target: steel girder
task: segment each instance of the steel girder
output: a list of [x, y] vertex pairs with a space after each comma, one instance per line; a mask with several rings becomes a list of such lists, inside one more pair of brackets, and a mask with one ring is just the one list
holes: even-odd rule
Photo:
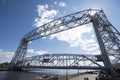
[[[112, 28], [107, 19], [104, 13], [97, 13], [93, 16], [91, 16], [92, 18], [92, 20], [94, 28], [98, 42], [100, 47], [102, 59], [103, 59], [104, 66], [108, 68], [110, 71], [110, 73], [112, 76], [117, 75], [110, 61], [110, 59], [108, 55], [109, 55], [108, 52], [110, 49], [111, 51], [111, 47], [113, 49], [115, 45], [115, 48], [120, 49], [119, 45], [118, 46], [115, 41], [118, 41], [118, 44], [119, 44], [120, 41], [118, 40], [118, 36], [117, 38], [116, 36], [113, 32]], [[113, 39], [114, 37], [114, 41]]]
[[27, 58], [22, 61], [24, 62], [20, 62], [20, 64], [16, 67], [25, 68], [41, 68], [39, 69], [43, 68], [46, 69], [44, 68], [51, 69], [86, 69], [99, 70], [108, 69], [106, 68], [105, 68], [102, 61], [99, 60], [101, 59], [97, 57], [99, 56], [100, 58], [100, 55], [83, 55], [81, 54], [82, 55], [78, 54], [43, 54], [45, 55], [40, 55]]
[[[50, 69], [86, 69], [101, 70], [105, 70], [109, 69], [105, 67], [103, 63], [103, 60], [101, 55], [93, 55], [77, 54], [72, 54], [68, 53], [70, 54], [66, 53], [68, 54], [49, 54], [39, 55], [31, 57], [29, 57], [19, 62], [18, 66], [16, 67], [23, 68], [38, 68], [42, 69], [40, 68], [47, 69], [45, 68]], [[120, 54], [109, 54], [109, 56], [111, 60], [112, 65], [115, 67], [117, 68], [115, 69], [119, 69], [120, 67], [118, 67], [117, 63], [118, 65], [119, 64], [118, 59], [120, 62]], [[116, 62], [117, 64], [115, 64]]]
[[20, 63], [18, 62], [22, 60], [24, 59], [25, 59], [25, 58], [27, 54], [26, 55], [27, 49], [28, 41], [27, 41], [24, 39], [23, 38], [20, 42], [18, 47], [13, 57], [11, 62], [11, 66], [10, 67], [16, 66]]
[[[26, 59], [27, 42], [32, 41], [49, 35], [57, 33], [63, 31], [80, 26], [80, 25], [84, 25], [90, 23], [90, 22], [93, 23], [93, 24], [95, 31], [98, 42], [101, 50], [101, 54], [102, 62], [103, 62], [105, 67], [106, 67], [111, 71], [109, 72], [114, 73], [114, 70], [112, 65], [111, 64], [110, 59], [108, 55], [113, 51], [114, 51], [114, 54], [119, 53], [120, 53], [120, 33], [115, 28], [108, 20], [106, 16], [103, 11], [104, 10], [96, 10], [92, 9], [89, 9], [82, 11], [65, 16], [57, 19], [41, 26], [31, 31], [25, 35], [21, 41], [19, 46], [16, 51], [14, 56], [11, 62], [11, 66], [13, 67], [21, 65], [21, 67], [23, 63]], [[90, 14], [93, 12], [94, 12], [94, 15]]]

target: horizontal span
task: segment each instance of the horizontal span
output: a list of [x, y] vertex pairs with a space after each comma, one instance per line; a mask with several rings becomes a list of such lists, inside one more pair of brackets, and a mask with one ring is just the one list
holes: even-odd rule
[[106, 70], [106, 68], [102, 67], [104, 68], [99, 67], [95, 67], [85, 66], [70, 66], [72, 67], [68, 66], [23, 66], [21, 67], [17, 67], [20, 68], [34, 68], [47, 69], [85, 69], [98, 70]]

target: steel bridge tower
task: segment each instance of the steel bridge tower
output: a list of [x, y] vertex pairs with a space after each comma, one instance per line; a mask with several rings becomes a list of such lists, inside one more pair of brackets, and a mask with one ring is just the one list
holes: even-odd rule
[[[103, 10], [102, 10], [89, 9], [85, 10], [68, 15], [65, 16], [54, 20], [35, 29], [31, 31], [25, 35], [23, 37], [21, 40], [17, 49], [14, 56], [13, 57], [11, 63], [11, 67], [12, 71], [14, 69], [23, 68], [21, 67], [27, 68], [31, 67], [32, 68], [46, 68], [69, 69], [95, 69], [104, 70], [108, 72], [108, 74], [112, 77], [116, 77], [118, 74], [116, 70], [117, 70], [117, 68], [113, 66], [113, 65], [111, 61], [110, 56], [114, 56], [115, 57], [114, 61], [116, 64], [119, 63], [120, 45], [120, 34], [117, 30], [108, 20], [106, 16], [103, 11]], [[101, 54], [99, 55], [91, 55], [73, 54], [57, 54], [41, 55], [30, 57], [31, 58], [26, 58], [26, 57], [28, 42], [47, 36], [60, 32], [67, 30], [83, 25], [88, 24], [88, 23], [92, 23], [95, 31], [98, 42], [100, 48]], [[82, 61], [85, 60], [90, 61], [96, 65], [98, 67], [79, 65], [81, 60]], [[104, 65], [99, 64], [97, 61], [99, 61], [103, 63]], [[69, 60], [69, 64], [66, 65], [66, 62], [67, 64]], [[112, 54], [109, 53], [112, 52]], [[37, 65], [34, 64], [37, 63]], [[61, 64], [60, 62], [61, 60]], [[71, 62], [73, 63], [70, 63]]]

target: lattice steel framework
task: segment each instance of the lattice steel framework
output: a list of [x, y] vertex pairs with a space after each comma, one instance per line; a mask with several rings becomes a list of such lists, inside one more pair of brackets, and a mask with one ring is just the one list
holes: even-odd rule
[[[35, 67], [39, 67], [50, 68], [50, 66], [53, 67], [54, 69], [57, 64], [59, 69], [61, 65], [59, 65], [59, 62], [60, 60], [61, 64], [64, 64], [64, 68], [69, 68], [72, 66], [75, 68], [87, 68], [92, 69], [93, 67], [89, 66], [84, 66], [77, 65], [76, 67], [77, 62], [80, 63], [79, 61], [87, 60], [92, 62], [93, 63], [98, 66], [98, 67], [95, 67], [97, 70], [98, 68], [105, 69], [107, 68], [110, 72], [112, 74], [116, 73], [115, 72], [114, 68], [111, 63], [109, 56], [109, 53], [113, 52], [113, 56], [120, 53], [120, 34], [117, 30], [108, 20], [106, 16], [103, 11], [103, 10], [102, 10], [89, 9], [85, 10], [68, 15], [57, 19], [41, 26], [33, 30], [28, 33], [22, 38], [18, 47], [13, 58], [12, 59], [11, 64], [11, 68], [16, 67]], [[28, 42], [31, 41], [44, 37], [50, 35], [63, 31], [77, 27], [83, 25], [87, 24], [89, 23], [93, 23], [93, 25], [96, 35], [100, 47], [101, 53], [101, 55], [97, 56], [98, 59], [100, 59], [101, 62], [103, 62], [104, 66], [97, 63], [95, 59], [96, 56], [92, 55], [74, 55], [54, 54], [47, 56], [44, 55], [36, 56], [30, 58], [26, 58], [26, 54]], [[46, 63], [42, 62], [43, 59], [48, 57], [51, 56], [49, 61], [47, 61], [51, 63]], [[71, 63], [69, 64], [66, 62], [71, 62], [73, 61], [74, 63], [74, 60], [76, 64], [72, 65]], [[54, 62], [53, 66], [51, 66], [52, 60]], [[36, 66], [35, 65], [33, 66], [36, 62], [37, 63]], [[93, 56], [94, 58], [93, 60], [91, 56]], [[77, 60], [74, 59], [78, 58], [77, 59]], [[119, 60], [119, 58], [116, 59]], [[41, 64], [43, 66], [40, 66]], [[37, 66], [38, 64], [39, 66]], [[80, 57], [77, 57], [78, 56]], [[57, 59], [54, 59], [55, 58]], [[48, 59], [45, 59], [46, 60]]]
[[21, 67], [21, 62], [19, 65], [20, 67], [25, 68], [42, 68], [46, 69], [44, 68], [55, 69], [90, 69], [97, 70], [106, 69], [106, 70], [108, 69], [104, 67], [102, 61], [101, 63], [100, 59], [96, 58], [100, 55], [84, 55], [80, 54], [82, 55], [78, 54], [43, 54], [45, 55], [40, 55], [27, 58], [24, 60], [23, 59], [22, 65]]

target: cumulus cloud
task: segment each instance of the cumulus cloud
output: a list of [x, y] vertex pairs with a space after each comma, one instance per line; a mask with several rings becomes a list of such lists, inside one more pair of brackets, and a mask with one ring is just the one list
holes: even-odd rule
[[62, 7], [66, 7], [67, 6], [65, 2], [62, 1], [60, 2], [55, 1], [54, 4], [55, 4]]
[[27, 50], [28, 56], [29, 57], [30, 56], [37, 55], [41, 55], [49, 53], [48, 52], [43, 50], [39, 50], [29, 49]]
[[14, 54], [14, 52], [4, 51], [0, 49], [0, 63], [5, 62], [10, 62]]
[[[57, 38], [59, 41], [64, 41], [70, 44], [71, 48], [72, 47], [80, 46], [81, 48], [82, 49], [86, 51], [95, 51], [99, 47], [95, 40], [93, 38], [94, 37], [93, 34], [90, 33], [92, 32], [92, 28], [90, 27], [86, 27], [86, 25], [84, 25], [79, 27], [78, 27], [70, 30], [55, 34], [51, 35], [50, 38], [51, 39]], [[50, 10], [47, 8], [49, 8], [48, 4], [44, 4], [46, 5], [38, 5], [37, 8], [38, 16], [39, 17], [35, 18], [35, 27], [38, 27], [53, 20], [56, 16], [58, 14], [59, 10], [55, 10], [55, 9]], [[63, 2], [62, 1], [58, 3], [59, 2], [55, 1], [54, 4], [58, 4], [60, 6], [68, 6]], [[32, 54], [34, 52], [36, 54], [38, 54], [37, 51], [33, 50], [31, 50]], [[39, 52], [38, 50], [39, 54], [43, 54], [45, 52], [43, 51], [44, 52], [41, 51]], [[88, 39], [88, 35], [86, 35], [86, 33], [88, 33], [92, 35], [89, 35], [90, 39], [89, 37]], [[64, 27], [66, 26], [61, 26]]]
[[[50, 39], [52, 39], [56, 38], [61, 41], [64, 41], [70, 44], [71, 48], [72, 47], [80, 46], [83, 50], [88, 51], [93, 51], [97, 49], [98, 49], [98, 45], [94, 39], [93, 38], [89, 38], [85, 37], [84, 39], [84, 36], [89, 36], [85, 33], [91, 34], [92, 28], [91, 27], [87, 27], [84, 25], [82, 26], [68, 30], [60, 33], [54, 34], [50, 36]], [[90, 36], [93, 37], [93, 35]]]
[[35, 18], [35, 22], [34, 26], [36, 27], [40, 27], [42, 25], [51, 21], [55, 18], [59, 11], [54, 9], [50, 10], [47, 8], [49, 8], [48, 4], [44, 4], [46, 5], [37, 5], [37, 10], [38, 16], [39, 17]]

